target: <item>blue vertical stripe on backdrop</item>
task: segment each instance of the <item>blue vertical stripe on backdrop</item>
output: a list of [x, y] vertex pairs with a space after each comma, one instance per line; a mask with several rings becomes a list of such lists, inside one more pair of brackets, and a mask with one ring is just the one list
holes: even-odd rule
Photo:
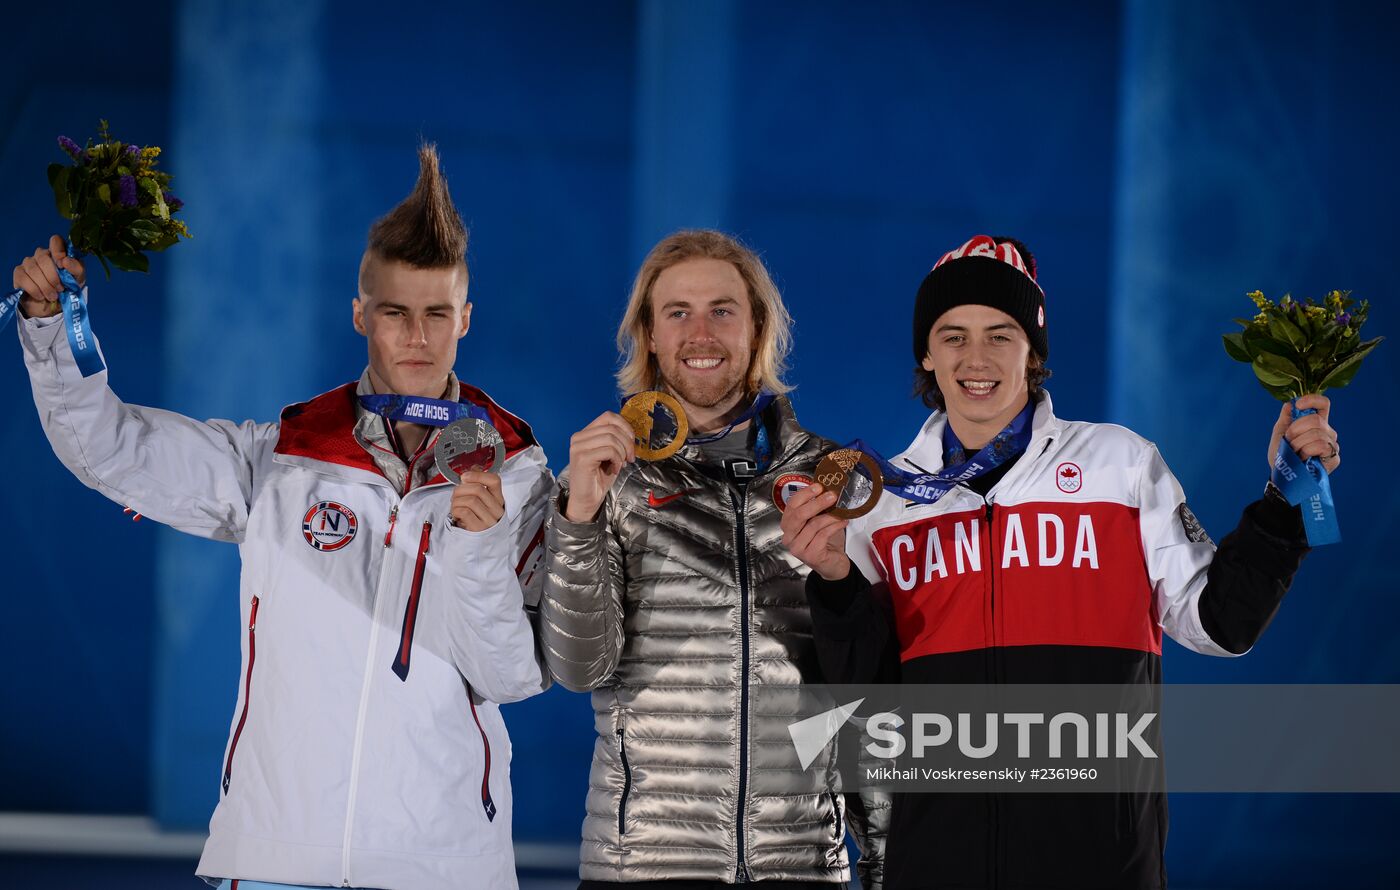
[[[1319, 297], [1335, 287], [1375, 300], [1370, 334], [1394, 332], [1394, 267], [1397, 130], [1374, 111], [1396, 103], [1400, 65], [1386, 47], [1395, 37], [1394, 17], [1369, 4], [1159, 3], [1136, 0], [1125, 5], [1108, 374], [1110, 417], [1157, 442], [1204, 524], [1218, 538], [1232, 527], [1245, 503], [1258, 496], [1267, 478], [1268, 438], [1280, 406], [1258, 385], [1249, 369], [1225, 356], [1219, 335], [1238, 328], [1230, 319], [1255, 313], [1246, 291]], [[1400, 640], [1392, 623], [1366, 617], [1395, 594], [1384, 563], [1400, 524], [1400, 488], [1373, 482], [1389, 461], [1380, 431], [1395, 428], [1388, 416], [1376, 426], [1376, 406], [1393, 404], [1398, 356], [1384, 347], [1371, 356], [1351, 387], [1330, 393], [1346, 458], [1333, 483], [1345, 542], [1312, 552], [1267, 634], [1246, 658], [1206, 659], [1167, 644], [1164, 674], [1168, 682], [1395, 682], [1400, 676]], [[1390, 795], [1173, 795], [1167, 873], [1176, 886], [1321, 886], [1344, 862], [1349, 886], [1392, 886], [1400, 871], [1383, 835], [1400, 813], [1400, 801]]]
[[723, 228], [729, 220], [734, 153], [750, 147], [735, 145], [734, 111], [738, 13], [736, 0], [716, 0], [702, 4], [642, 0], [638, 3], [636, 104], [634, 129], [633, 254], [638, 263], [656, 241], [679, 228]]
[[[165, 318], [166, 362], [162, 406], [196, 418], [276, 420], [280, 406], [308, 397], [313, 370], [324, 358], [319, 342], [329, 287], [319, 274], [318, 216], [323, 186], [316, 142], [315, 112], [322, 102], [323, 4], [258, 1], [248, 5], [181, 4], [178, 11], [174, 134], [169, 155], [194, 239], [169, 252], [170, 282]], [[151, 765], [153, 814], [164, 826], [203, 827], [218, 797], [217, 779], [238, 685], [239, 549], [160, 529], [156, 567], [157, 620]], [[340, 376], [353, 377], [360, 367], [350, 366]], [[333, 320], [346, 324], [347, 311]]]

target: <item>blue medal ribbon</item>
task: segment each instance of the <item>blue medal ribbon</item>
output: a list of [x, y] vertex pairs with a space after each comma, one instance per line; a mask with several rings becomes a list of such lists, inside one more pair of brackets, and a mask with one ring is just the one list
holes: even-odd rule
[[[701, 436], [687, 436], [686, 446], [708, 444], [719, 440], [728, 435], [734, 428], [743, 423], [752, 420], [762, 413], [771, 403], [775, 397], [771, 392], [761, 391], [746, 410], [721, 431], [705, 434]], [[772, 458], [772, 450], [770, 438], [765, 425], [759, 420], [757, 424], [757, 431], [755, 443], [755, 461], [757, 465], [757, 471], [760, 475], [767, 470]]]
[[[1285, 438], [1281, 438], [1271, 473], [1271, 479], [1292, 506], [1301, 506], [1307, 540], [1310, 547], [1340, 542], [1341, 537], [1328, 475], [1320, 460], [1316, 457], [1303, 461]], [[1314, 409], [1298, 410], [1295, 399], [1290, 402], [1292, 419], [1296, 420], [1304, 416], [1316, 413]]]
[[14, 319], [18, 312], [18, 304], [22, 298], [24, 292], [20, 289], [16, 289], [0, 301], [0, 331], [4, 330]]
[[[86, 378], [105, 370], [105, 364], [98, 352], [88, 319], [86, 286], [79, 286], [74, 276], [67, 270], [59, 267], [58, 276], [65, 289], [59, 299], [64, 319], [65, 332], [73, 355], [82, 376]], [[14, 290], [0, 304], [0, 330], [4, 329], [18, 313], [17, 309], [23, 290]], [[69, 241], [67, 254], [71, 257], [77, 257]]]
[[470, 417], [478, 419], [490, 424], [489, 414], [484, 408], [469, 402], [454, 402], [440, 399], [392, 394], [371, 394], [358, 397], [359, 402], [365, 409], [392, 421], [403, 421], [437, 427], [445, 427], [458, 420]]
[[1025, 451], [1030, 442], [1034, 403], [1028, 404], [1010, 423], [970, 459], [966, 457], [965, 449], [957, 438], [950, 423], [945, 424], [943, 435], [944, 450], [948, 458], [945, 468], [936, 473], [916, 474], [896, 467], [859, 439], [847, 445], [871, 456], [880, 468], [885, 488], [903, 499], [919, 503], [934, 503], [958, 484], [985, 474]]

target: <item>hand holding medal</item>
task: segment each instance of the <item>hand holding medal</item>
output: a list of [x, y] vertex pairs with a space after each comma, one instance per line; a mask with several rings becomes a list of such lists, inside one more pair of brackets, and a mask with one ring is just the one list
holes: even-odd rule
[[402, 421], [442, 428], [433, 450], [435, 465], [442, 477], [457, 487], [452, 496], [451, 524], [471, 531], [483, 531], [496, 523], [505, 512], [499, 476], [506, 454], [503, 438], [490, 422], [488, 413], [478, 405], [423, 397], [388, 394], [359, 396], [361, 406], [391, 421]]
[[688, 421], [683, 408], [677, 399], [667, 393], [656, 391], [648, 391], [631, 396], [622, 407], [620, 414], [633, 430], [636, 456], [649, 461], [662, 460], [676, 453], [685, 444], [689, 429]]

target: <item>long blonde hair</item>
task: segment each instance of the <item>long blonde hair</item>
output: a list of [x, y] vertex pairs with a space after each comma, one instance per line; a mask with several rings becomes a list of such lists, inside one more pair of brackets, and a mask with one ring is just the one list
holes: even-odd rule
[[690, 259], [715, 259], [733, 264], [747, 286], [755, 327], [755, 345], [745, 382], [747, 392], [755, 393], [762, 389], [783, 394], [791, 389], [782, 379], [791, 345], [791, 319], [777, 288], [759, 257], [733, 237], [716, 230], [680, 230], [662, 240], [650, 251], [638, 271], [617, 336], [617, 342], [622, 361], [616, 377], [620, 392], [625, 395], [658, 388], [659, 370], [648, 345], [653, 318], [652, 292], [658, 276], [668, 268]]

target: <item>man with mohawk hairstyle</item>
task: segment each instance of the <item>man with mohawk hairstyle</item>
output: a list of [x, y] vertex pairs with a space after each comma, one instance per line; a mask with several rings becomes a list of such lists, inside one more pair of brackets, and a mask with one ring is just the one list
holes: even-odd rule
[[[542, 522], [553, 479], [529, 426], [453, 374], [458, 342], [470, 328], [466, 235], [431, 146], [421, 147], [419, 179], [411, 195], [372, 226], [360, 269], [352, 323], [368, 340], [368, 366], [358, 380], [284, 410], [278, 423], [202, 421], [123, 403], [107, 386], [107, 373], [82, 377], [50, 303], [60, 264], [83, 281], [83, 270], [57, 236], [14, 269], [15, 286], [25, 289], [20, 337], [43, 427], [59, 459], [86, 485], [150, 518], [201, 537], [239, 543], [241, 554], [242, 672], [209, 835], [197, 873], [211, 884], [231, 888], [330, 886], [395, 890], [516, 886], [511, 838], [510, 745], [497, 704], [531, 696], [547, 686], [530, 617], [539, 599]], [[433, 460], [440, 426], [466, 417], [489, 421], [503, 439], [503, 463], [448, 481]]]

